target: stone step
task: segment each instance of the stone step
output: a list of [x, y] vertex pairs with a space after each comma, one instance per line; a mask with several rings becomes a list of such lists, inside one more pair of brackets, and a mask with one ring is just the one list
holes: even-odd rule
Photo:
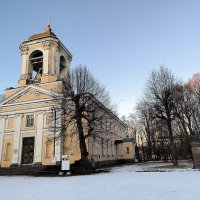
[[51, 174], [57, 174], [61, 171], [61, 167], [59, 166], [21, 166], [19, 167], [4, 168], [0, 168], [0, 176], [7, 175], [34, 175]]

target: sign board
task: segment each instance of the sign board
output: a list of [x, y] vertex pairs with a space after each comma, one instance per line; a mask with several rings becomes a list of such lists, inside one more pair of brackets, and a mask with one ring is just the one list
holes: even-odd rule
[[70, 170], [70, 162], [69, 155], [62, 155], [62, 161], [61, 170]]

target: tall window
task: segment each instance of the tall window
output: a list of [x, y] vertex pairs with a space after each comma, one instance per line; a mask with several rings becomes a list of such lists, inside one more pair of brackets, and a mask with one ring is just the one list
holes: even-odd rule
[[33, 127], [34, 125], [34, 115], [26, 115], [26, 127]]
[[67, 74], [66, 67], [67, 64], [65, 59], [64, 56], [60, 56], [60, 78], [61, 80], [66, 78], [66, 72]]
[[116, 149], [117, 145], [116, 144], [115, 146], [113, 141], [112, 147], [113, 151], [112, 149], [112, 154], [113, 156], [117, 155], [117, 150], [116, 152], [117, 148]]
[[51, 158], [52, 154], [52, 144], [49, 140], [46, 144], [46, 158]]
[[127, 154], [129, 154], [130, 153], [129, 148], [128, 146], [127, 148]]
[[108, 139], [107, 141], [107, 155], [110, 156], [111, 154], [111, 143]]
[[98, 147], [99, 143], [98, 145], [95, 139], [93, 139], [93, 146], [92, 144], [93, 151], [92, 149], [93, 155], [98, 155], [98, 151], [99, 145]]
[[8, 117], [7, 122], [7, 129], [13, 129], [14, 127], [14, 117]]
[[108, 131], [110, 127], [109, 128], [109, 123], [106, 119], [106, 131]]
[[102, 137], [101, 144], [102, 152], [102, 156], [104, 156], [104, 141]]
[[12, 149], [11, 146], [12, 148], [11, 144], [12, 143], [7, 143], [5, 150], [5, 160], [7, 161], [11, 160]]
[[110, 149], [111, 151], [111, 155], [115, 155], [113, 153], [113, 141], [109, 142], [111, 143]]

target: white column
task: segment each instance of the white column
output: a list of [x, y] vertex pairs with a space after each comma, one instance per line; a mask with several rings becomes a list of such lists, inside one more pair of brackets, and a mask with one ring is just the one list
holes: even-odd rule
[[42, 160], [42, 146], [43, 134], [42, 129], [43, 131], [43, 118], [44, 112], [39, 112], [37, 116], [37, 131], [36, 135], [35, 148], [35, 163], [39, 163], [38, 162], [40, 163]]
[[25, 77], [28, 72], [26, 72], [27, 64], [28, 51], [28, 47], [26, 46], [22, 46], [20, 47], [21, 51], [21, 78], [25, 78]]
[[56, 135], [55, 150], [55, 155], [56, 161], [61, 161], [61, 137], [60, 133], [61, 129], [60, 131], [61, 123], [61, 112], [58, 112], [57, 110], [56, 115], [56, 127], [57, 125], [56, 130]]
[[17, 114], [15, 117], [15, 131], [14, 136], [13, 151], [12, 164], [20, 164], [19, 156], [20, 148], [20, 137], [21, 123], [21, 119], [23, 115], [21, 114]]
[[46, 75], [47, 75], [49, 71], [48, 68], [49, 54], [49, 50], [48, 49], [44, 51], [43, 58], [43, 74]]
[[21, 57], [22, 61], [21, 68], [21, 74], [23, 77], [26, 73], [27, 59], [27, 54], [23, 54]]
[[56, 74], [59, 79], [60, 75], [60, 49], [58, 46], [57, 50], [57, 54], [56, 67]]
[[43, 53], [43, 74], [45, 75], [49, 74], [49, 51], [51, 44], [49, 41], [48, 42], [44, 42], [43, 45], [44, 50]]
[[3, 144], [3, 138], [5, 129], [6, 121], [7, 116], [0, 116], [0, 163], [1, 161], [2, 157], [1, 159], [2, 154]]
[[54, 48], [52, 48], [51, 51], [52, 54], [51, 59], [50, 72], [51, 74], [56, 75], [56, 69], [55, 71], [56, 63], [55, 58], [56, 56], [54, 50]]

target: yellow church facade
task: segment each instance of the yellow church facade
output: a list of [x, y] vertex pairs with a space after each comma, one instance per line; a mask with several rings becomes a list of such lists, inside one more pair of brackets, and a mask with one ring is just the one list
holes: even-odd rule
[[[51, 120], [54, 115], [57, 122], [61, 124], [61, 110], [56, 110], [59, 105], [54, 100], [55, 96], [62, 98], [62, 89], [63, 80], [67, 78], [67, 74], [70, 69], [70, 63], [72, 59], [72, 55], [52, 31], [49, 23], [43, 33], [34, 35], [20, 45], [21, 55], [21, 72], [18, 87], [6, 89], [4, 101], [0, 103], [0, 167], [5, 168], [25, 166], [37, 166], [42, 165], [46, 166], [53, 165], [61, 165], [62, 155], [69, 155], [71, 164], [80, 159], [80, 151], [76, 140], [78, 138], [72, 139], [66, 137], [63, 144], [58, 136], [59, 130], [50, 131]], [[126, 125], [113, 114], [110, 114], [113, 118], [115, 125], [114, 129], [110, 128], [106, 136], [102, 136], [102, 142], [97, 142], [92, 138], [88, 138], [86, 142], [87, 143], [88, 157], [92, 162], [99, 163], [111, 163], [120, 160], [134, 161], [135, 155], [135, 143], [134, 139], [126, 138]], [[68, 148], [72, 146], [74, 148]]]

